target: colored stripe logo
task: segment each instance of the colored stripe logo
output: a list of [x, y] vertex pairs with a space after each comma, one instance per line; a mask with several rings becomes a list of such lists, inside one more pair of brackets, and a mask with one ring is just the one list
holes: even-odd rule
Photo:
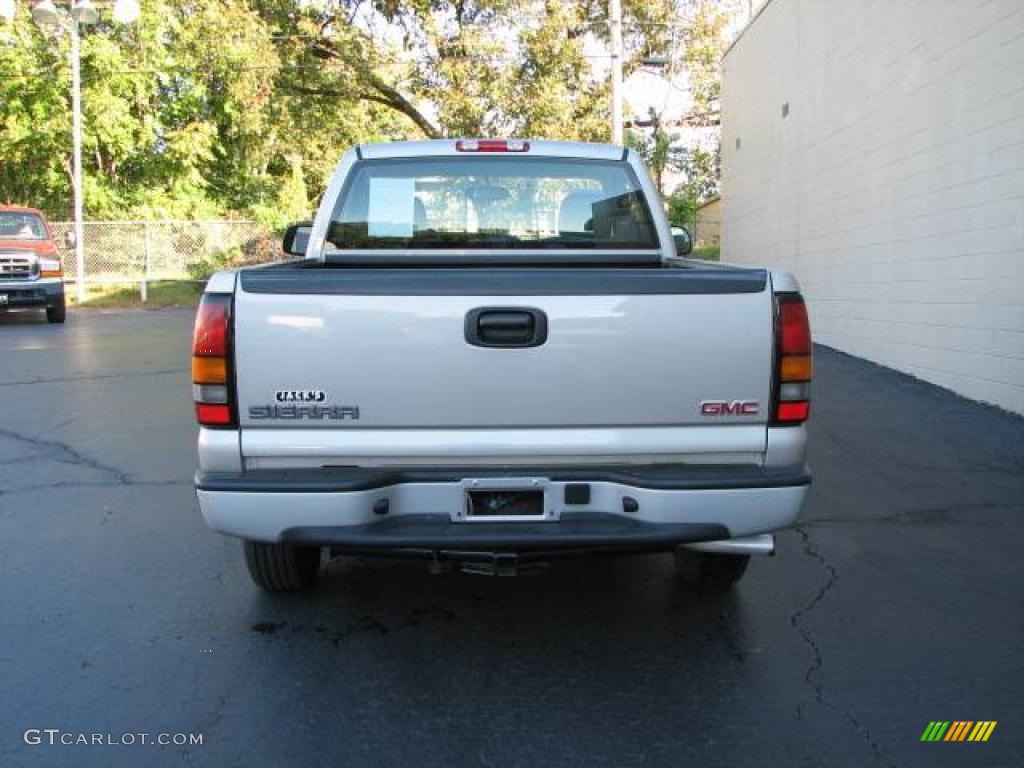
[[930, 721], [921, 737], [920, 741], [953, 741], [957, 742], [968, 741], [975, 742], [988, 741], [998, 721]]

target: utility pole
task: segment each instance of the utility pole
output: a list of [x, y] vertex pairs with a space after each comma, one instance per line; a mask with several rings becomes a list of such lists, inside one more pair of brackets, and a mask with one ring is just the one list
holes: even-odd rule
[[84, 244], [83, 206], [82, 150], [82, 118], [80, 64], [80, 40], [79, 23], [77, 19], [72, 19], [69, 24], [71, 47], [72, 93], [73, 151], [73, 175], [74, 243], [76, 263], [76, 296], [80, 307], [86, 300]]
[[611, 143], [618, 145], [624, 144], [623, 125], [623, 108], [622, 103], [623, 71], [622, 14], [621, 0], [609, 0], [609, 10], [611, 49]]
[[[81, 71], [80, 40], [81, 25], [96, 25], [101, 18], [92, 0], [70, 0], [70, 11], [58, 7], [53, 0], [32, 0], [31, 14], [35, 23], [45, 36], [54, 36], [65, 30], [70, 35], [72, 87], [72, 127], [73, 131], [72, 184], [74, 220], [74, 244], [76, 260], [76, 293], [79, 304], [85, 300], [85, 277], [83, 203]], [[140, 16], [139, 0], [115, 0], [113, 7], [114, 19], [123, 24], [133, 24]], [[14, 0], [0, 0], [0, 16], [12, 20], [16, 12]]]

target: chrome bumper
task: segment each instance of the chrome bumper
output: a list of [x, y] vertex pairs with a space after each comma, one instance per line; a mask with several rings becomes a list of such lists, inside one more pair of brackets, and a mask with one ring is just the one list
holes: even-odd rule
[[[349, 470], [254, 472], [234, 474], [200, 473], [196, 479], [198, 501], [207, 525], [218, 532], [253, 540], [332, 545], [357, 549], [480, 547], [495, 549], [576, 548], [669, 548], [682, 544], [707, 551], [770, 555], [774, 544], [766, 534], [791, 526], [801, 511], [811, 482], [805, 470], [785, 472], [753, 467], [737, 473], [680, 467], [677, 474], [660, 467], [656, 472], [561, 468], [550, 472], [482, 474], [480, 469], [396, 472]], [[534, 479], [540, 481], [545, 501], [543, 518], [464, 521], [467, 485], [477, 475], [489, 485], [523, 488]], [[573, 502], [566, 486], [588, 486], [586, 503]]]

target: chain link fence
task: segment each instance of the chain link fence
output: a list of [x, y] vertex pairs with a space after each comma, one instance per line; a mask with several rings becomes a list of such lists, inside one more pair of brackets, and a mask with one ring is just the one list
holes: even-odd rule
[[[85, 285], [136, 284], [145, 300], [148, 283], [159, 281], [201, 281], [218, 268], [273, 261], [283, 258], [280, 238], [258, 222], [239, 220], [176, 221], [160, 220], [156, 221], [84, 221]], [[718, 244], [720, 229], [719, 201], [715, 199], [698, 210], [690, 231], [697, 245]], [[66, 283], [77, 284], [78, 278], [75, 251], [67, 236], [75, 228], [71, 221], [50, 221], [61, 256]]]
[[[171, 280], [202, 280], [210, 272], [223, 266], [265, 262], [282, 258], [280, 239], [257, 222], [232, 220], [188, 221], [84, 221], [84, 284], [139, 284], [144, 294], [148, 282]], [[74, 248], [67, 235], [75, 229], [72, 221], [49, 222], [58, 242], [66, 281], [75, 284], [79, 278]]]

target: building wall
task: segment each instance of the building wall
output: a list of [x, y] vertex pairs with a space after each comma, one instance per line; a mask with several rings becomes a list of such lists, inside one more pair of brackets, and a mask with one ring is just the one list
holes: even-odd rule
[[830, 346], [912, 374], [973, 398], [1024, 414], [1024, 2], [1018, 0], [771, 0], [723, 58], [722, 260], [765, 264], [793, 271], [807, 294], [816, 339]]
[[701, 205], [697, 210], [694, 225], [694, 240], [697, 245], [716, 245], [720, 243], [721, 223], [721, 198], [715, 197]]

